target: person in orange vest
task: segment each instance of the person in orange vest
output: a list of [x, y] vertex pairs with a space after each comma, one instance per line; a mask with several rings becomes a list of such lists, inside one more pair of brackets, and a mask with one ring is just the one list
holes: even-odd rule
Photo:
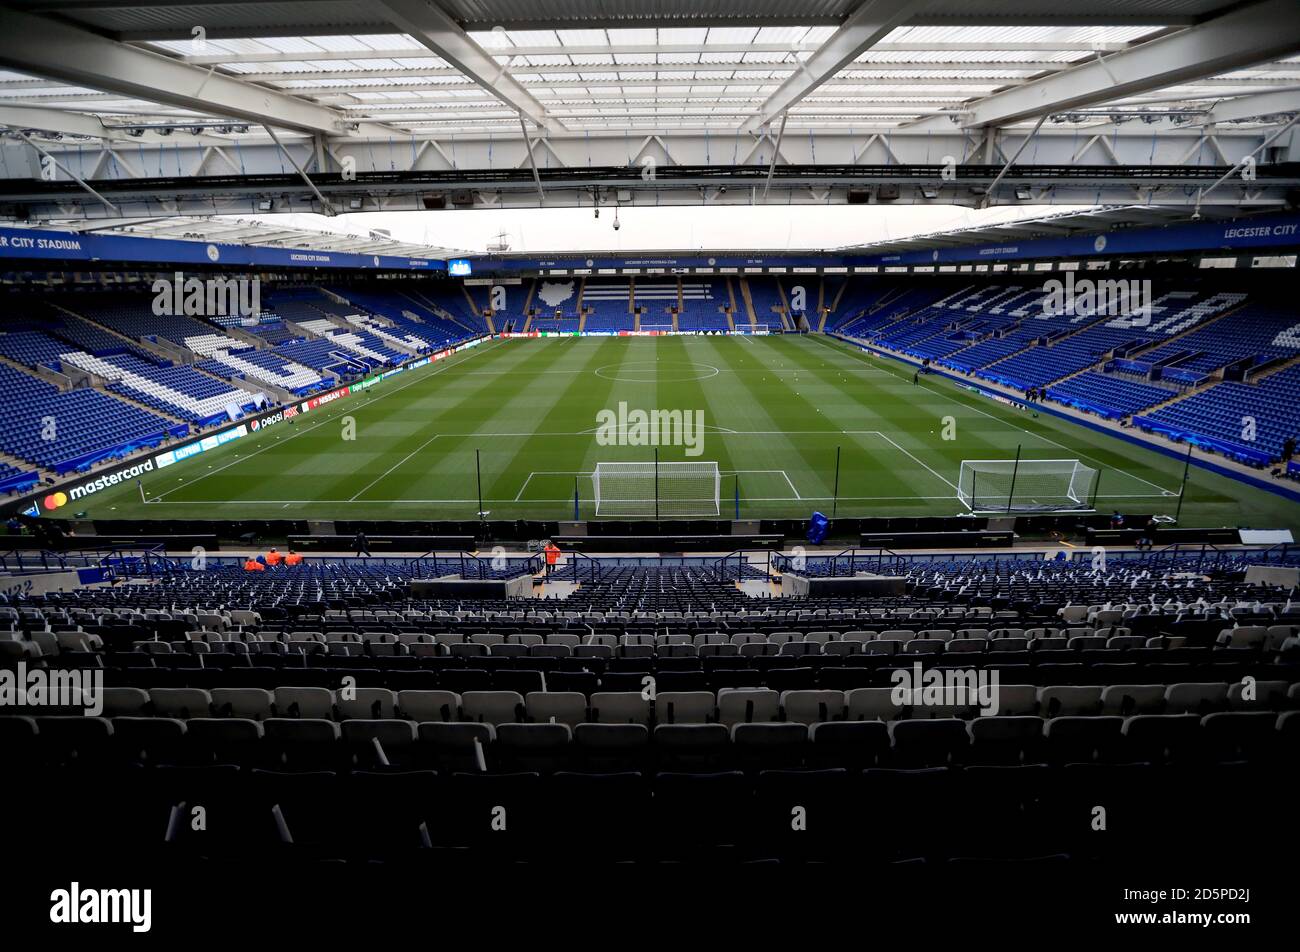
[[251, 557], [244, 563], [244, 569], [247, 571], [265, 571], [265, 565]]
[[561, 554], [561, 550], [557, 547], [553, 541], [548, 540], [544, 550], [546, 565], [546, 575], [551, 575]]
[[272, 567], [277, 566], [281, 563], [282, 557], [276, 547], [272, 547], [266, 554], [265, 559], [267, 565]]
[[284, 560], [286, 566], [295, 566], [301, 564], [303, 558], [294, 549], [290, 548]]

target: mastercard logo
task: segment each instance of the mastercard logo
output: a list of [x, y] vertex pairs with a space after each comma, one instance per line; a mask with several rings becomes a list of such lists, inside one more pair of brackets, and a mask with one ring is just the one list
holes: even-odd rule
[[44, 505], [47, 510], [55, 510], [67, 504], [68, 500], [67, 494], [63, 492], [57, 492], [46, 497], [43, 501]]

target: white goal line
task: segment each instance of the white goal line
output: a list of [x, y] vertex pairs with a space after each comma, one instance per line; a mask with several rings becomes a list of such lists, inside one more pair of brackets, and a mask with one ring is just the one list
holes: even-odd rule
[[[745, 475], [770, 474], [779, 474], [783, 477], [793, 493], [793, 497], [771, 497], [771, 502], [779, 499], [800, 501], [806, 498], [800, 495], [787, 472], [782, 469], [768, 469], [766, 470], [733, 470], [729, 471], [719, 470], [719, 477]], [[529, 502], [539, 502], [542, 500], [524, 500], [522, 496], [534, 476], [558, 476], [591, 477], [594, 471], [530, 471], [513, 500], [499, 500], [497, 501]], [[903, 498], [918, 498], [916, 497], [899, 497]]]

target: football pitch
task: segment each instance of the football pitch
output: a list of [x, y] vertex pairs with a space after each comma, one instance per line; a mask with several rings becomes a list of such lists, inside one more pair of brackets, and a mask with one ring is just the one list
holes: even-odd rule
[[[957, 488], [962, 459], [1034, 459], [1076, 459], [1100, 471], [1095, 507], [1103, 511], [1174, 513], [1183, 473], [1183, 462], [1058, 418], [1001, 404], [941, 378], [913, 381], [913, 369], [823, 337], [668, 336], [653, 338], [548, 338], [493, 340], [161, 470], [86, 500], [90, 519], [475, 519], [481, 503], [489, 519], [561, 519], [580, 518], [596, 517], [591, 474], [599, 462], [651, 462], [656, 452], [629, 428], [601, 426], [636, 411], [683, 411], [685, 437], [657, 447], [659, 462], [715, 461], [721, 474], [720, 518], [747, 518], [804, 518], [816, 509], [842, 517], [954, 515], [965, 512]], [[1280, 496], [1192, 467], [1181, 519], [1183, 525], [1296, 526], [1299, 506]]]

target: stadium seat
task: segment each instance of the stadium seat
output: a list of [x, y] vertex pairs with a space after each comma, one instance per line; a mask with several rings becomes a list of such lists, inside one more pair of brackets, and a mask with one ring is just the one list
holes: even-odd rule
[[730, 728], [743, 723], [758, 723], [776, 720], [779, 714], [780, 696], [778, 692], [768, 689], [724, 688], [719, 690], [717, 697], [720, 722]]

